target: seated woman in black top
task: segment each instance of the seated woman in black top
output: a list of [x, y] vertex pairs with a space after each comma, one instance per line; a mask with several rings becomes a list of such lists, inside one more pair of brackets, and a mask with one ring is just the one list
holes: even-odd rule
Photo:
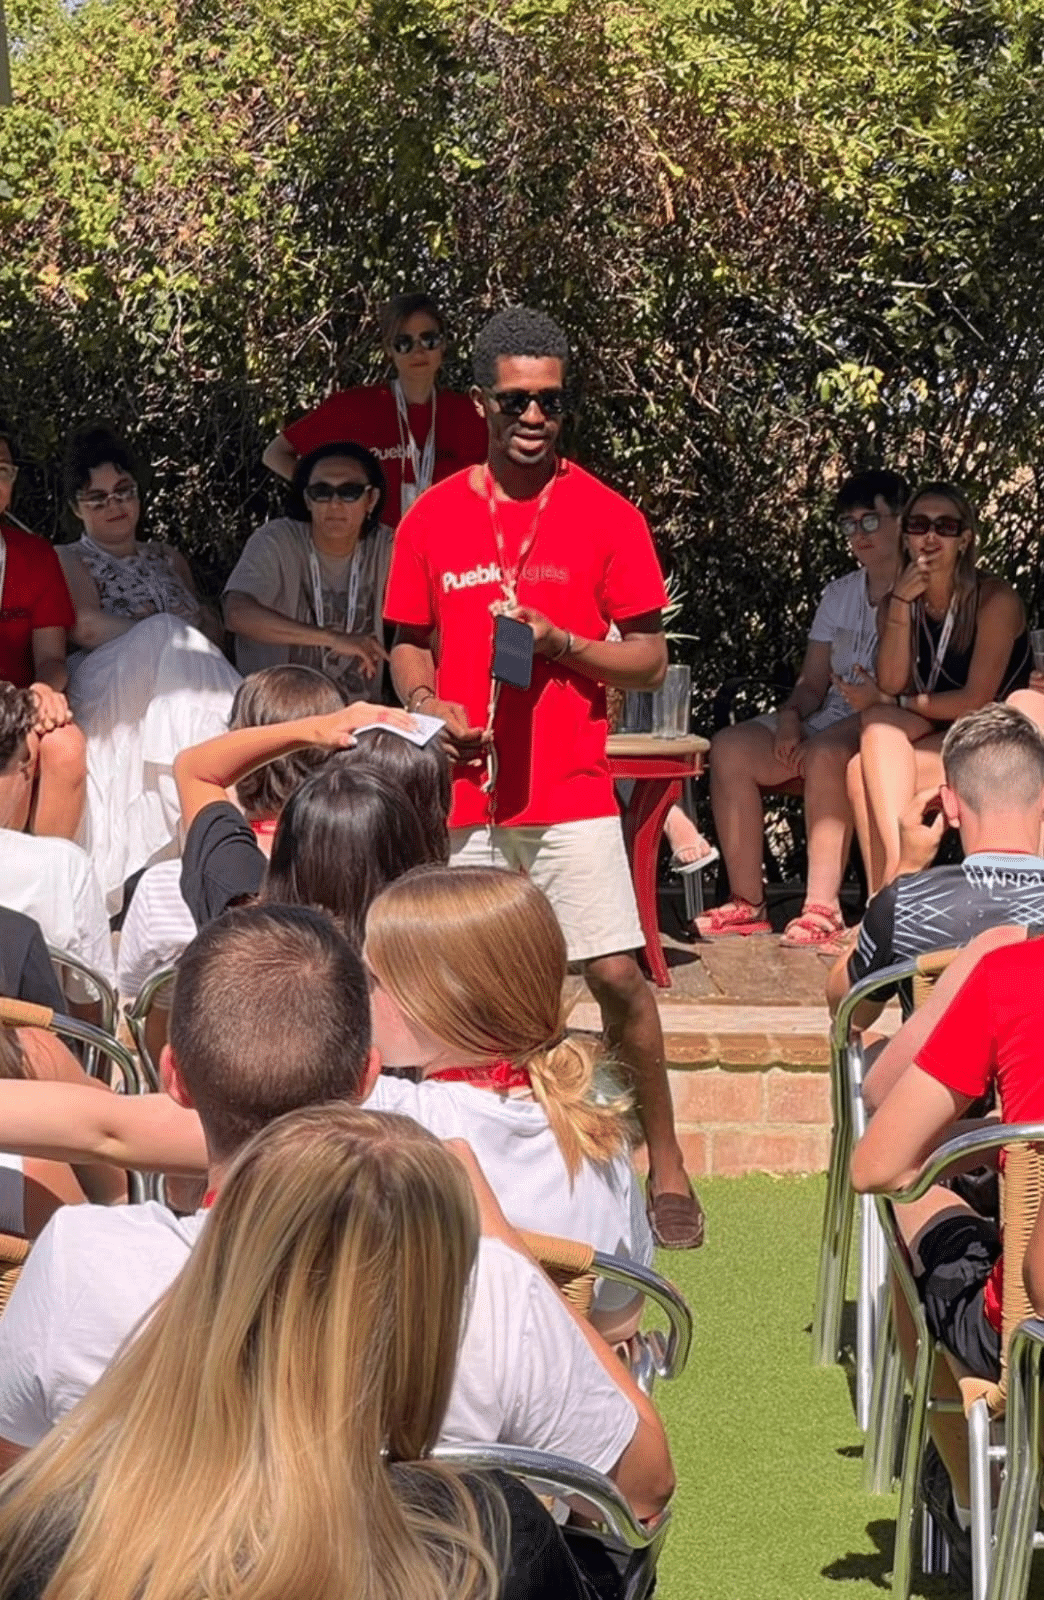
[[186, 832], [182, 862], [181, 892], [199, 928], [230, 906], [257, 895], [270, 902], [318, 906], [336, 917], [354, 943], [361, 948], [366, 911], [381, 888], [413, 866], [444, 861], [445, 829], [441, 838], [425, 828], [405, 787], [375, 771], [372, 758], [344, 762], [330, 760], [292, 794], [279, 819], [268, 863], [243, 815], [226, 799], [226, 791], [255, 769], [303, 748], [318, 747], [335, 752], [355, 745], [355, 729], [373, 723], [410, 728], [414, 720], [404, 712], [358, 702], [336, 712], [273, 725], [235, 730], [181, 753], [174, 767]]
[[978, 569], [976, 559], [977, 519], [964, 493], [952, 483], [932, 482], [918, 487], [904, 509], [902, 523], [907, 563], [888, 600], [877, 659], [876, 679], [839, 687], [856, 709], [864, 711], [860, 751], [849, 766], [849, 790], [872, 893], [896, 876], [900, 852], [900, 819], [920, 791], [935, 792], [942, 778], [941, 743], [949, 723], [1027, 684], [1032, 663], [1023, 605], [1010, 585]]
[[527, 1490], [504, 1477], [461, 1473], [430, 1459], [450, 1397], [467, 1292], [479, 1242], [478, 1211], [465, 1169], [440, 1142], [410, 1121], [333, 1103], [287, 1114], [254, 1138], [234, 1163], [188, 1262], [141, 1332], [82, 1401], [4, 1478], [0, 1493], [0, 1594], [7, 1600], [38, 1600], [52, 1584], [85, 1600], [149, 1600], [276, 1595], [288, 1600], [581, 1600], [583, 1589], [554, 1522]]

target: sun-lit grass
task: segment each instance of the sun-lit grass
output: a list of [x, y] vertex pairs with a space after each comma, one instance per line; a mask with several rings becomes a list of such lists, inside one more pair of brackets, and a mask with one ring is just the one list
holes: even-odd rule
[[[887, 1592], [896, 1497], [870, 1497], [861, 1489], [861, 1435], [855, 1425], [846, 1374], [840, 1369], [813, 1370], [808, 1355], [824, 1179], [754, 1177], [703, 1181], [699, 1187], [709, 1218], [709, 1242], [696, 1253], [661, 1253], [657, 1263], [688, 1295], [696, 1317], [696, 1336], [688, 1370], [678, 1383], [658, 1385], [657, 1400], [667, 1423], [679, 1477], [674, 1522], [660, 1567], [659, 1600], [870, 1600]], [[946, 1579], [915, 1579], [914, 1593], [933, 1597], [959, 1594]], [[1036, 1571], [1033, 1592], [1044, 1594], [1044, 1571]]]

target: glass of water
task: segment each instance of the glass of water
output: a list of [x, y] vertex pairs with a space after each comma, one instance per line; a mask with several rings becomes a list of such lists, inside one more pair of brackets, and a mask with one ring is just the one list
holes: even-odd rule
[[667, 670], [664, 682], [653, 694], [652, 733], [657, 736], [672, 738], [686, 736], [689, 730], [691, 695], [691, 669], [684, 665], [670, 665]]
[[1035, 667], [1038, 672], [1044, 672], [1044, 629], [1030, 630], [1029, 638]]

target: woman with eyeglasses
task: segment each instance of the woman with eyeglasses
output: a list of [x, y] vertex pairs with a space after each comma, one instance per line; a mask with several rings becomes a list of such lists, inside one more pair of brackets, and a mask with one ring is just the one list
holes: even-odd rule
[[381, 521], [386, 492], [384, 474], [374, 454], [360, 444], [340, 441], [319, 446], [295, 465], [286, 516], [267, 522], [250, 536], [224, 590], [225, 620], [236, 639], [236, 661], [244, 674], [271, 666], [292, 663], [312, 666], [336, 681], [350, 699], [380, 700], [385, 656], [382, 613], [393, 539], [392, 530]]
[[885, 612], [875, 678], [866, 682], [859, 753], [849, 765], [848, 783], [872, 893], [894, 879], [901, 866], [901, 823], [908, 814], [915, 827], [935, 800], [942, 777], [940, 750], [946, 728], [958, 718], [1027, 685], [1032, 662], [1023, 604], [1010, 585], [979, 570], [976, 558], [978, 527], [975, 511], [963, 491], [951, 482], [928, 482], [914, 491], [901, 514], [906, 565], [890, 594]]
[[469, 396], [437, 388], [436, 381], [444, 356], [447, 340], [444, 318], [431, 297], [423, 293], [397, 295], [382, 308], [380, 319], [382, 345], [396, 376], [388, 384], [360, 386], [337, 392], [280, 433], [265, 450], [263, 463], [287, 480], [293, 478], [298, 461], [322, 445], [350, 438], [369, 448], [380, 461], [387, 483], [385, 521], [393, 530], [418, 495], [433, 484], [485, 458], [486, 429]]
[[91, 854], [112, 912], [119, 908], [124, 881], [167, 849], [178, 836], [178, 805], [171, 764], [179, 750], [224, 730], [239, 677], [217, 646], [224, 633], [218, 618], [201, 603], [186, 558], [168, 543], [141, 538], [143, 469], [125, 441], [106, 426], [92, 425], [75, 431], [68, 442], [63, 475], [67, 505], [82, 530], [79, 540], [58, 550], [77, 614], [70, 635], [80, 653], [70, 658], [69, 702], [87, 739], [87, 804], [80, 840]]

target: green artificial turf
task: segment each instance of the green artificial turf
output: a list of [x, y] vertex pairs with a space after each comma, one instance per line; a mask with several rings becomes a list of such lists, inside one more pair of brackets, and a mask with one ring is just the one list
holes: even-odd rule
[[[847, 1376], [841, 1368], [814, 1369], [809, 1362], [809, 1335], [824, 1190], [824, 1179], [753, 1177], [701, 1181], [699, 1188], [708, 1216], [708, 1242], [698, 1252], [660, 1252], [656, 1265], [680, 1286], [695, 1312], [695, 1338], [687, 1371], [677, 1382], [658, 1384], [655, 1397], [667, 1424], [679, 1480], [673, 1522], [659, 1570], [658, 1600], [826, 1600], [878, 1600], [888, 1589], [896, 1496], [872, 1497], [861, 1489], [861, 1435], [855, 1425]], [[947, 1579], [915, 1578], [914, 1594], [935, 1597], [958, 1595]], [[1044, 1593], [1039, 1564], [1031, 1593]]]

